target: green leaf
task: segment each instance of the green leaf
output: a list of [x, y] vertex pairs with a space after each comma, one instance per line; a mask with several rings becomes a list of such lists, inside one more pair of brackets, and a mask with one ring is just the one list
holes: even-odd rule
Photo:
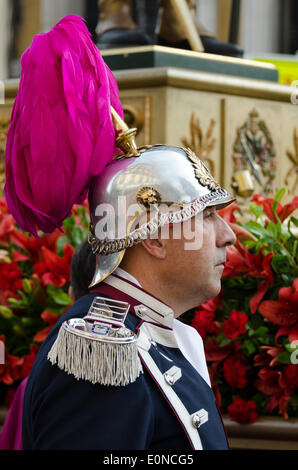
[[272, 209], [276, 222], [280, 221], [279, 217], [277, 213], [278, 201], [273, 201], [272, 205]]
[[72, 238], [74, 243], [76, 247], [80, 245], [84, 239], [86, 235], [85, 231], [79, 226], [74, 226], [72, 230]]
[[65, 244], [70, 242], [69, 237], [65, 235], [58, 238], [57, 243], [57, 253], [59, 256], [63, 256], [63, 249]]
[[264, 326], [260, 326], [255, 332], [255, 336], [257, 336], [259, 338], [263, 338], [268, 332], [268, 327]]
[[282, 364], [290, 364], [291, 362], [291, 355], [289, 351], [284, 351], [277, 356], [278, 361]]
[[250, 202], [249, 206], [252, 213], [255, 215], [256, 219], [258, 219], [261, 215], [263, 211], [263, 206], [259, 206], [251, 202]]
[[297, 218], [293, 216], [289, 219], [289, 224], [290, 222], [293, 223], [297, 228], [298, 226], [298, 218]]
[[24, 329], [19, 325], [13, 325], [13, 328], [12, 328], [14, 332], [17, 336], [26, 336], [26, 333]]
[[298, 240], [295, 240], [293, 247], [293, 257], [295, 260], [297, 251], [298, 245]]
[[25, 293], [30, 294], [32, 291], [32, 286], [29, 280], [25, 278], [24, 280], [23, 278], [23, 288]]
[[222, 347], [226, 346], [231, 343], [231, 339], [226, 337], [225, 337], [219, 342], [219, 346]]
[[273, 237], [271, 238], [278, 238], [280, 231], [278, 229], [277, 225], [281, 225], [280, 221], [279, 224], [274, 224], [271, 220], [266, 227], [268, 233]]
[[25, 326], [30, 326], [34, 324], [35, 323], [34, 319], [27, 317], [22, 317], [21, 319], [21, 323]]
[[298, 344], [295, 343], [297, 342], [292, 342], [294, 343], [288, 343], [284, 345], [285, 348], [290, 354], [298, 349]]
[[250, 250], [255, 248], [256, 242], [252, 240], [244, 240], [243, 243], [243, 245], [248, 246], [249, 251]]
[[75, 217], [73, 216], [70, 217], [64, 220], [63, 225], [66, 229], [71, 228], [75, 223]]
[[290, 400], [291, 405], [295, 408], [298, 408], [298, 394], [294, 395], [293, 394]]
[[13, 311], [8, 307], [0, 305], [0, 316], [1, 316], [6, 319], [9, 319], [13, 317], [14, 315]]
[[283, 273], [287, 274], [291, 274], [292, 270], [292, 268], [291, 264], [289, 260], [286, 256], [277, 254], [279, 255], [272, 256], [271, 264], [272, 268], [275, 272], [280, 274]]
[[257, 236], [262, 237], [266, 237], [267, 235], [267, 231], [262, 225], [255, 221], [249, 221], [248, 223], [244, 224], [244, 227], [252, 233]]
[[48, 285], [47, 288], [47, 292], [50, 297], [53, 301], [59, 305], [67, 306], [70, 305], [71, 301], [70, 297], [61, 289], [53, 285]]
[[286, 188], [284, 187], [280, 189], [275, 193], [274, 197], [274, 201], [278, 202], [277, 203], [281, 201], [283, 198], [286, 192]]
[[248, 340], [244, 340], [242, 345], [241, 348], [242, 349], [246, 351], [248, 355], [249, 355], [253, 354], [256, 350], [256, 348], [253, 342], [253, 341]]

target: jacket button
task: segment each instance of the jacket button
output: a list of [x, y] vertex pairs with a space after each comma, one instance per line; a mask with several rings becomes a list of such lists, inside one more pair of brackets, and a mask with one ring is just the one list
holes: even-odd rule
[[174, 379], [172, 375], [165, 373], [164, 375], [164, 379], [168, 385], [172, 386], [174, 382]]
[[194, 414], [196, 415], [193, 415], [192, 419], [192, 423], [195, 428], [198, 428], [199, 427], [201, 423], [201, 419], [199, 415], [198, 414]]
[[147, 309], [145, 306], [141, 305], [138, 309], [138, 312], [136, 312], [140, 315], [138, 316], [143, 316], [145, 313], [146, 315]]

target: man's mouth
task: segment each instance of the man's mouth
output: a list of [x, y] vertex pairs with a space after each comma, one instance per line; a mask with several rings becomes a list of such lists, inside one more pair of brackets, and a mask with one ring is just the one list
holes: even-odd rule
[[226, 262], [226, 260], [224, 260], [220, 262], [215, 265], [216, 266], [224, 266]]

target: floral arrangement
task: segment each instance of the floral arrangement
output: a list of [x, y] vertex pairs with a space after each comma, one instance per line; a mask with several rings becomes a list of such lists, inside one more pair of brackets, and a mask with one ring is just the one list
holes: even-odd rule
[[298, 415], [298, 266], [297, 262], [298, 242], [294, 232], [297, 232], [298, 220], [292, 213], [298, 206], [298, 196], [289, 203], [282, 206], [281, 201], [285, 194], [285, 189], [280, 189], [273, 198], [264, 198], [257, 194], [252, 196], [248, 214], [242, 214], [239, 206], [235, 203], [220, 211], [221, 216], [229, 223], [237, 235], [236, 245], [227, 248], [227, 260], [223, 275], [221, 292], [217, 297], [206, 302], [195, 310], [191, 323], [198, 331], [204, 340], [206, 357], [213, 387], [218, 404], [223, 413], [227, 413], [231, 420], [241, 423], [254, 423], [260, 415], [281, 415], [284, 419]]
[[0, 365], [0, 405], [4, 404], [9, 407], [17, 387], [23, 378], [28, 377], [40, 345], [60, 316], [68, 309], [72, 302], [68, 294], [70, 275], [70, 263], [75, 249], [84, 240], [90, 220], [87, 205], [75, 206], [72, 212], [72, 216], [65, 220], [61, 231], [57, 229], [51, 235], [40, 233], [38, 239], [19, 230], [11, 214], [4, 199], [0, 199], [0, 344], [5, 350], [5, 363]]

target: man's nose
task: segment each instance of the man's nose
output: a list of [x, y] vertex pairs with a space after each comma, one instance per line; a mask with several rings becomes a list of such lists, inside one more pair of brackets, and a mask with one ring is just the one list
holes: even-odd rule
[[219, 216], [218, 215], [219, 224], [218, 222], [217, 237], [217, 246], [222, 247], [232, 245], [236, 242], [236, 238], [237, 239], [235, 234], [229, 225], [224, 219]]

